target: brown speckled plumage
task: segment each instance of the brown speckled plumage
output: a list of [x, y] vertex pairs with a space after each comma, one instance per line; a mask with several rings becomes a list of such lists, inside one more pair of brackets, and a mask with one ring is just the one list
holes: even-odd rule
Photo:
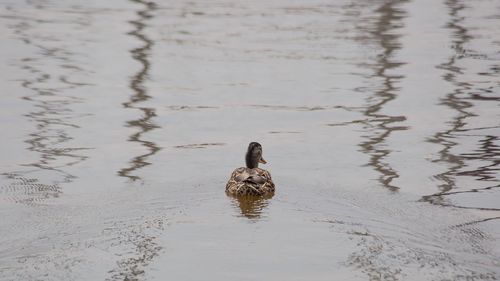
[[263, 195], [270, 194], [274, 193], [275, 189], [275, 185], [272, 181], [271, 176], [269, 172], [263, 169], [257, 168], [250, 169], [250, 168], [241, 167], [234, 170], [226, 186], [226, 192], [235, 195], [241, 196], [246, 195]]

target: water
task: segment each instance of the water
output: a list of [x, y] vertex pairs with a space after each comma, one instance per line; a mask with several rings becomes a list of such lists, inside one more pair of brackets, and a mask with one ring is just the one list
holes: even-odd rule
[[[323, 1], [174, 1], [159, 3], [140, 1], [4, 1], [0, 7], [2, 52], [0, 68], [2, 91], [0, 118], [3, 132], [0, 165], [0, 280], [467, 280], [496, 280], [500, 278], [500, 166], [500, 4], [496, 1]], [[227, 197], [223, 190], [231, 170], [244, 164], [243, 155], [249, 141], [259, 141], [278, 189], [274, 197], [249, 200]]]

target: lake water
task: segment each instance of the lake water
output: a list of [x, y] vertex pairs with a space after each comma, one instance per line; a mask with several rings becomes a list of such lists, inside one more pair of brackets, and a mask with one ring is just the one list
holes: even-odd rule
[[[493, 0], [462, 1], [458, 0], [370, 1], [366, 0], [230, 1], [104, 1], [2, 0], [0, 5], [1, 73], [0, 217], [0, 280], [466, 280], [499, 280], [500, 274], [500, 2]], [[227, 197], [223, 189], [232, 170], [243, 165], [245, 149], [250, 141], [260, 142], [278, 191], [273, 197], [250, 200]]]

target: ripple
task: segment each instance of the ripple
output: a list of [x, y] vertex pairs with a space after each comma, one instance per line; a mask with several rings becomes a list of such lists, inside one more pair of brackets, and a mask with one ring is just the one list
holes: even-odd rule
[[200, 149], [209, 147], [214, 146], [223, 146], [227, 144], [223, 143], [200, 143], [198, 144], [189, 144], [174, 146], [175, 148], [182, 149]]

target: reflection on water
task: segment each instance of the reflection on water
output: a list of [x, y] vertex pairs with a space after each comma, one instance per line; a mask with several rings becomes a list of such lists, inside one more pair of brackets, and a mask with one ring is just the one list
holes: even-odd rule
[[492, 162], [476, 168], [475, 170], [462, 171], [456, 174], [462, 176], [471, 176], [476, 178], [481, 181], [488, 181], [495, 184], [484, 189], [490, 189], [494, 187], [500, 187], [500, 184], [498, 178], [498, 173], [500, 170], [500, 158], [499, 160], [500, 152], [500, 146], [495, 143], [500, 143], [500, 139], [498, 136], [486, 135], [479, 141], [478, 148], [474, 152], [466, 153], [462, 153], [461, 156], [466, 160], [474, 161], [475, 160], [482, 161], [486, 160]]
[[377, 80], [380, 79], [382, 84], [376, 88], [374, 95], [367, 99], [370, 104], [363, 113], [367, 117], [367, 121], [363, 124], [370, 124], [364, 128], [370, 131], [370, 135], [365, 136], [368, 139], [360, 144], [362, 151], [370, 156], [369, 165], [373, 167], [380, 175], [378, 179], [383, 186], [393, 191], [400, 189], [391, 183], [393, 179], [399, 177], [398, 172], [382, 160], [391, 153], [391, 148], [385, 148], [385, 140], [395, 131], [408, 129], [407, 127], [401, 126], [395, 126], [394, 123], [401, 122], [407, 119], [403, 116], [391, 116], [380, 113], [385, 105], [396, 98], [397, 87], [395, 85], [399, 79], [404, 77], [388, 73], [393, 71], [399, 67], [403, 63], [395, 61], [392, 57], [395, 51], [401, 48], [398, 38], [401, 36], [396, 33], [396, 29], [402, 25], [401, 21], [404, 17], [404, 11], [398, 8], [404, 1], [397, 0], [384, 3], [376, 9], [377, 19], [375, 25], [368, 30], [361, 30], [364, 32], [368, 31], [371, 35], [369, 38], [377, 41], [381, 51], [373, 65], [368, 66], [374, 70], [372, 78]]
[[143, 116], [138, 119], [132, 120], [127, 122], [127, 126], [138, 129], [138, 131], [134, 133], [129, 137], [129, 141], [139, 143], [148, 149], [148, 152], [137, 156], [132, 159], [129, 166], [121, 169], [118, 173], [121, 176], [134, 180], [140, 179], [140, 177], [131, 173], [135, 171], [151, 164], [147, 159], [159, 151], [160, 147], [152, 141], [143, 140], [142, 136], [148, 132], [158, 127], [152, 120], [156, 115], [154, 108], [141, 106], [139, 104], [152, 98], [147, 94], [147, 90], [144, 84], [148, 77], [151, 65], [149, 57], [151, 49], [154, 43], [146, 35], [143, 30], [146, 26], [146, 22], [153, 17], [151, 13], [156, 7], [156, 3], [138, 0], [130, 0], [133, 2], [141, 5], [145, 8], [137, 12], [138, 19], [130, 21], [134, 28], [129, 34], [143, 43], [143, 45], [130, 51], [134, 59], [141, 64], [141, 69], [131, 78], [130, 87], [134, 92], [129, 101], [122, 104], [127, 108], [140, 110]]
[[[407, 20], [408, 14], [405, 9], [409, 6], [399, 6], [411, 1], [384, 1], [376, 11], [376, 16], [366, 21], [372, 23], [357, 29], [363, 32], [369, 31], [370, 36], [360, 36], [362, 43], [370, 44], [375, 39], [381, 52], [373, 65], [367, 64], [361, 65], [374, 70], [375, 74], [369, 77], [374, 81], [382, 81], [380, 87], [376, 88], [375, 94], [368, 99], [370, 105], [363, 113], [367, 119], [344, 123], [348, 125], [358, 123], [365, 125], [364, 130], [371, 129], [366, 141], [361, 144], [361, 151], [370, 155], [370, 166], [380, 174], [379, 182], [391, 190], [399, 190], [405, 186], [396, 186], [390, 182], [404, 173], [397, 170], [401, 163], [392, 166], [388, 156], [396, 149], [386, 142], [393, 131], [404, 130], [405, 135], [412, 134], [412, 128], [394, 124], [407, 120], [405, 116], [396, 116], [383, 113], [389, 111], [385, 108], [388, 103], [396, 99], [399, 92], [408, 91], [397, 87], [399, 80], [403, 80], [404, 76], [398, 75], [398, 69], [403, 63], [394, 60], [393, 55], [402, 47], [399, 39], [406, 34], [399, 30]], [[454, 85], [455, 91], [444, 98], [441, 103], [458, 112], [458, 116], [453, 120], [451, 129], [436, 134], [433, 141], [445, 147], [439, 152], [440, 160], [449, 164], [448, 169], [435, 177], [444, 182], [439, 188], [443, 191], [433, 196], [425, 197], [430, 202], [462, 208], [468, 208], [448, 199], [445, 203], [443, 196], [478, 192], [478, 188], [464, 190], [463, 184], [456, 179], [460, 176], [475, 176], [475, 180], [486, 181], [496, 184], [487, 186], [485, 190], [499, 187], [495, 172], [498, 168], [498, 141], [496, 136], [485, 136], [473, 147], [474, 152], [464, 153], [465, 148], [461, 142], [468, 142], [469, 135], [473, 139], [477, 137], [477, 128], [472, 129], [467, 119], [478, 115], [479, 110], [472, 110], [474, 95], [470, 94], [472, 86], [470, 77], [464, 77], [463, 82], [459, 76], [468, 71], [456, 62], [465, 57], [479, 57], [472, 49], [450, 58], [442, 67], [449, 72], [442, 78]], [[377, 235], [373, 228], [381, 227], [384, 222], [380, 221], [375, 224], [364, 221], [359, 228], [351, 233], [359, 242], [359, 248], [350, 256], [349, 264], [364, 271], [371, 280], [404, 280], [405, 265], [399, 267], [384, 262], [393, 258], [385, 254], [390, 253], [400, 261], [405, 260], [418, 264], [421, 268], [450, 267], [462, 272], [449, 280], [475, 279], [486, 280], [494, 279], [495, 274], [493, 270], [486, 274], [472, 267], [463, 272], [464, 266], [455, 266], [454, 257], [439, 253], [448, 247], [441, 245], [435, 248], [435, 253], [420, 249], [430, 239], [424, 239], [414, 245], [406, 242], [422, 239], [418, 235], [406, 239], [389, 235]], [[498, 219], [498, 213], [492, 213], [492, 217], [449, 226], [465, 234], [462, 239], [473, 246], [472, 251], [487, 254], [491, 253], [484, 245], [488, 240], [482, 230], [477, 228], [477, 224]], [[466, 50], [465, 43], [473, 37], [467, 34], [467, 29], [461, 26], [460, 21], [465, 18], [457, 13], [464, 6], [454, 1], [447, 1], [450, 11], [451, 22], [447, 27], [452, 30], [455, 41], [453, 46], [457, 50]], [[499, 210], [496, 208], [481, 206], [472, 209], [487, 210]], [[445, 236], [451, 237], [448, 226], [444, 228]], [[397, 182], [403, 183], [409, 180], [404, 177]], [[367, 88], [360, 88], [360, 92], [365, 93]], [[414, 62], [410, 59], [404, 63], [412, 64]], [[397, 139], [397, 135], [392, 134], [391, 139]], [[426, 115], [426, 108], [419, 111]], [[411, 231], [411, 237], [419, 231]], [[476, 164], [487, 161], [487, 165]], [[450, 223], [443, 220], [443, 225]], [[410, 10], [418, 14], [420, 11]]]
[[[473, 115], [465, 109], [472, 107], [472, 104], [458, 97], [468, 91], [469, 85], [461, 83], [457, 81], [457, 75], [464, 71], [455, 63], [459, 56], [452, 56], [449, 61], [438, 66], [447, 71], [444, 79], [455, 86], [454, 92], [446, 95], [441, 103], [455, 110], [458, 114], [451, 123], [452, 127], [446, 131], [436, 133], [429, 141], [441, 144], [444, 148], [439, 151], [439, 159], [434, 161], [448, 163], [450, 166], [446, 172], [434, 176], [443, 182], [439, 186], [441, 191], [437, 194], [424, 197], [424, 199], [437, 204], [438, 203], [443, 204], [442, 199], [442, 195], [451, 190], [456, 188], [454, 175], [465, 166], [464, 160], [460, 157], [450, 152], [458, 143], [454, 141], [454, 135], [458, 132], [465, 126], [467, 118]], [[471, 37], [467, 33], [467, 29], [461, 25], [462, 18], [458, 15], [459, 11], [466, 8], [456, 1], [447, 1], [446, 3], [449, 8], [450, 20], [446, 27], [453, 31], [453, 47], [457, 50], [463, 50], [465, 43], [469, 41]]]
[[[138, 0], [132, 0], [130, 1], [143, 7], [142, 9], [136, 12], [138, 19], [129, 21], [135, 29], [127, 33], [143, 43], [140, 47], [135, 48], [130, 51], [134, 60], [141, 64], [141, 68], [131, 79], [129, 86], [132, 90], [133, 94], [128, 102], [123, 103], [124, 107], [130, 109], [137, 109], [141, 111], [143, 116], [138, 119], [132, 120], [127, 122], [127, 127], [136, 128], [138, 131], [134, 133], [129, 137], [129, 141], [139, 143], [148, 149], [147, 153], [136, 156], [130, 162], [130, 166], [120, 169], [117, 174], [134, 181], [142, 178], [131, 173], [151, 164], [147, 159], [161, 149], [153, 142], [145, 140], [141, 137], [146, 133], [159, 127], [153, 123], [152, 118], [156, 116], [154, 108], [140, 106], [140, 103], [147, 101], [152, 97], [147, 94], [147, 90], [144, 84], [147, 79], [151, 67], [151, 63], [149, 58], [151, 49], [154, 43], [145, 34], [143, 30], [146, 26], [146, 22], [153, 17], [151, 13], [156, 7], [156, 3]], [[108, 229], [112, 235], [118, 235], [118, 240], [133, 248], [117, 261], [117, 267], [110, 271], [111, 276], [108, 280], [140, 280], [145, 273], [145, 269], [154, 258], [157, 257], [162, 247], [156, 242], [157, 232], [162, 230], [165, 218], [162, 217], [158, 218], [142, 218], [143, 221], [134, 223], [130, 221], [116, 222]]]
[[243, 216], [249, 219], [260, 219], [265, 209], [269, 205], [269, 201], [275, 194], [271, 194], [263, 196], [236, 196], [229, 193], [226, 193], [228, 197], [232, 200], [233, 204], [237, 207]]
[[[475, 84], [469, 77], [462, 79], [463, 74], [469, 71], [462, 66], [462, 60], [484, 60], [485, 56], [467, 48], [467, 44], [474, 39], [464, 22], [465, 18], [460, 14], [466, 7], [462, 1], [450, 0], [445, 2], [449, 12], [450, 20], [446, 26], [452, 33], [452, 48], [457, 53], [450, 57], [448, 61], [438, 66], [438, 67], [447, 71], [443, 78], [454, 87], [453, 92], [446, 95], [442, 100], [442, 104], [454, 110], [457, 114], [451, 122], [451, 129], [436, 134], [429, 141], [438, 143], [444, 147], [439, 153], [439, 158], [433, 161], [446, 163], [450, 166], [447, 171], [434, 176], [442, 182], [439, 186], [440, 190], [437, 194], [422, 197], [423, 199], [434, 204], [482, 210], [500, 210], [500, 207], [494, 207], [466, 206], [446, 200], [446, 196], [481, 192], [500, 187], [500, 180], [498, 176], [500, 161], [500, 154], [499, 137], [487, 133], [493, 129], [499, 129], [500, 125], [491, 127], [473, 127], [469, 125], [471, 118], [477, 116], [473, 101], [481, 101], [498, 102], [498, 97], [490, 96], [493, 92], [490, 87], [485, 87], [479, 83]], [[457, 184], [458, 177], [474, 177], [478, 181], [486, 183], [486, 187], [474, 188], [467, 188]], [[478, 138], [475, 151], [458, 153], [452, 151], [461, 144], [461, 140], [472, 139]], [[488, 76], [493, 77], [498, 74], [498, 69], [493, 65], [488, 71], [474, 74], [480, 76]]]
[[200, 149], [209, 147], [214, 146], [222, 146], [226, 144], [224, 143], [201, 143], [199, 144], [189, 144], [174, 146], [175, 148], [184, 149]]
[[[6, 192], [12, 201], [33, 204], [48, 198], [58, 197], [61, 192], [61, 184], [72, 182], [76, 177], [63, 169], [82, 162], [88, 158], [78, 152], [88, 148], [76, 147], [68, 147], [67, 143], [74, 138], [70, 134], [70, 130], [81, 128], [73, 121], [82, 116], [73, 112], [71, 107], [84, 101], [79, 97], [71, 96], [72, 90], [86, 86], [88, 84], [71, 81], [71, 75], [84, 71], [80, 67], [76, 66], [71, 57], [72, 53], [65, 49], [51, 46], [57, 39], [35, 33], [31, 30], [34, 24], [44, 24], [40, 20], [28, 18], [14, 17], [20, 23], [13, 25], [13, 31], [21, 41], [39, 51], [39, 55], [20, 59], [16, 65], [27, 72], [26, 77], [19, 81], [21, 86], [34, 94], [22, 97], [23, 100], [32, 103], [34, 110], [23, 115], [35, 124], [34, 130], [25, 141], [29, 145], [27, 149], [31, 152], [37, 153], [40, 157], [36, 162], [19, 164], [27, 169], [2, 173], [12, 182], [7, 186], [2, 188], [2, 192]], [[44, 66], [58, 61], [63, 63], [56, 69], [46, 69]], [[50, 178], [50, 184], [43, 183], [46, 178]], [[43, 10], [43, 6], [36, 6], [38, 10]]]
[[[488, 0], [478, 4], [455, 0], [433, 1], [360, 0], [274, 1], [172, 1], [154, 4], [146, 0], [81, 2], [6, 0], [8, 8], [0, 7], [0, 21], [8, 59], [2, 58], [0, 82], [7, 92], [0, 116], [10, 134], [0, 148], [18, 161], [0, 161], [4, 166], [0, 198], [28, 204], [0, 204], [5, 219], [0, 220], [0, 280], [237, 280], [242, 278], [284, 280], [497, 280], [500, 273], [498, 200], [500, 143], [498, 112], [499, 93], [498, 12]], [[279, 197], [226, 197], [223, 193], [228, 168], [240, 157], [239, 144], [255, 136], [267, 144], [276, 178], [288, 188], [279, 189]], [[144, 188], [123, 188], [123, 181], [145, 181]], [[418, 86], [432, 75], [431, 91], [419, 91]], [[172, 142], [167, 153], [159, 153], [161, 138]], [[152, 89], [168, 89], [168, 95], [157, 95]], [[425, 125], [428, 115], [437, 121]], [[96, 87], [84, 86], [83, 79]], [[121, 96], [125, 89], [131, 96]]]
[[112, 277], [105, 279], [118, 281], [127, 280], [140, 280], [145, 273], [145, 269], [154, 258], [157, 257], [162, 248], [156, 241], [157, 236], [164, 229], [164, 218], [150, 218], [145, 221], [132, 223], [130, 220], [114, 222], [110, 227], [106, 229], [104, 235], [112, 235], [118, 244], [124, 244], [123, 246], [128, 247], [132, 246], [130, 250], [124, 254], [125, 258], [122, 258], [116, 262], [116, 267], [109, 271]]

